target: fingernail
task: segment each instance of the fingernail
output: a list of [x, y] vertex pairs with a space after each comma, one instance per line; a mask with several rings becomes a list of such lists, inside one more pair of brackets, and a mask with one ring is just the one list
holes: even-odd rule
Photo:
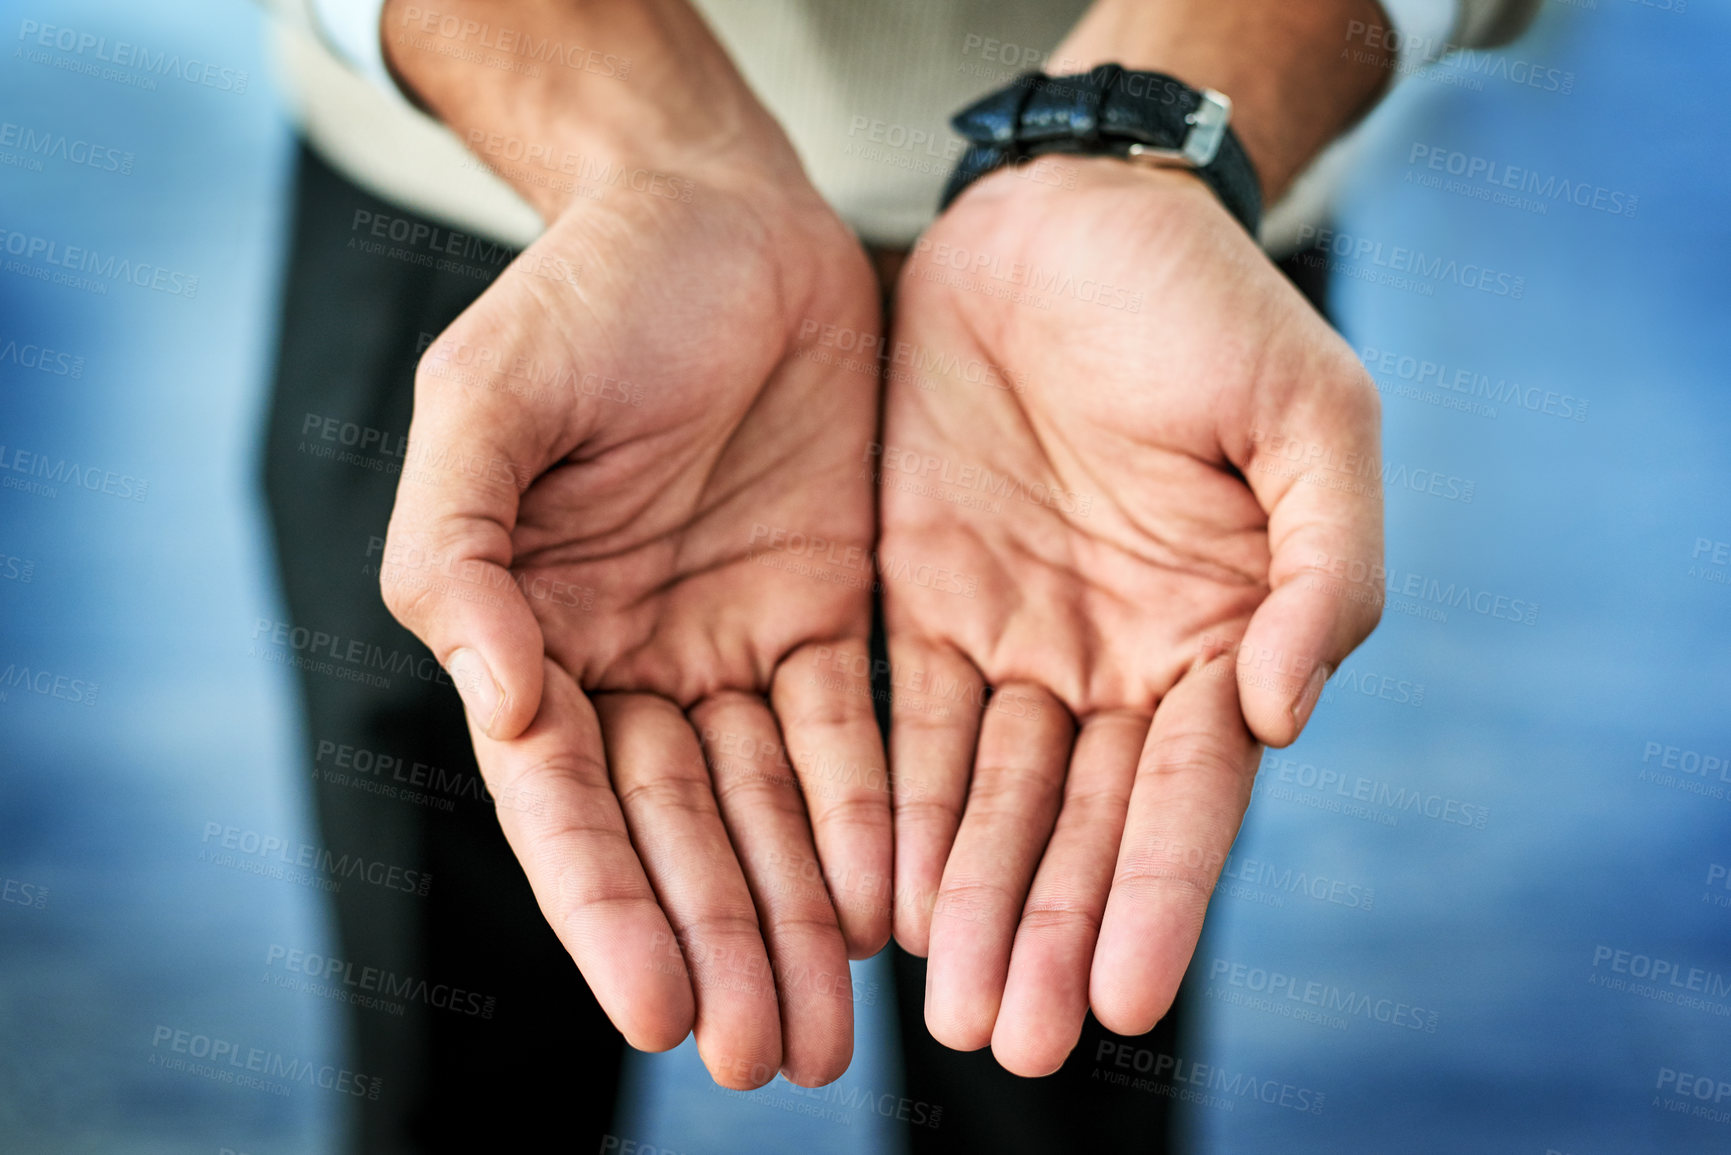
[[1292, 706], [1291, 712], [1300, 730], [1306, 725], [1322, 692], [1326, 681], [1333, 669], [1325, 663], [1318, 663], [1302, 692]]
[[451, 654], [447, 669], [472, 719], [484, 721], [481, 728], [490, 736], [504, 697], [480, 653], [468, 648], [459, 648]]

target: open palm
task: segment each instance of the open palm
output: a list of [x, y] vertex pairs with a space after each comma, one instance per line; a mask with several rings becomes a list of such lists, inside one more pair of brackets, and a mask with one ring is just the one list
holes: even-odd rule
[[[635, 1046], [662, 1050], [694, 1028], [706, 1063], [723, 1084], [755, 1087], [782, 1070], [801, 1083], [834, 1079], [852, 1053], [848, 956], [874, 952], [888, 936], [887, 878], [890, 870], [889, 804], [868, 688], [831, 670], [837, 655], [864, 654], [870, 616], [869, 577], [848, 583], [812, 569], [810, 553], [865, 559], [873, 538], [874, 494], [853, 468], [878, 417], [875, 379], [826, 365], [803, 338], [820, 323], [873, 334], [879, 325], [874, 283], [863, 252], [814, 194], [759, 197], [720, 182], [692, 184], [683, 198], [622, 193], [568, 210], [430, 349], [419, 370], [410, 447], [391, 527], [383, 586], [394, 613], [425, 639], [462, 688], [482, 768], [495, 794], [534, 792], [551, 802], [538, 815], [501, 808], [500, 818], [547, 916], [613, 1020]], [[824, 876], [867, 884], [826, 888]]]
[[896, 793], [896, 935], [909, 950], [929, 955], [926, 1020], [938, 1040], [963, 1050], [992, 1045], [1001, 1063], [1023, 1075], [1053, 1071], [1074, 1045], [1090, 1005], [1109, 1030], [1140, 1034], [1165, 1014], [1195, 946], [1210, 893], [1249, 800], [1259, 741], [1287, 744], [1304, 724], [1328, 670], [1375, 625], [1375, 604], [1336, 597], [1310, 581], [1329, 558], [1380, 556], [1380, 490], [1372, 484], [1338, 488], [1269, 460], [1266, 445], [1304, 442], [1330, 454], [1375, 459], [1377, 399], [1350, 353], [1196, 179], [1138, 170], [1114, 160], [1075, 160], [1070, 178], [1043, 185], [1006, 171], [974, 185], [920, 241], [898, 284], [894, 338], [916, 370], [890, 374], [875, 477], [882, 489], [882, 555], [962, 575], [952, 590], [886, 580], [885, 609], [896, 692], [890, 750]]

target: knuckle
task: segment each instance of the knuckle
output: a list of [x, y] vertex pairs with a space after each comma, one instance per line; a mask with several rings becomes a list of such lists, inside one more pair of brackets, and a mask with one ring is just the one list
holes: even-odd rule
[[1381, 396], [1371, 375], [1355, 356], [1347, 352], [1340, 372], [1332, 376], [1336, 393], [1349, 421], [1363, 428], [1379, 431], [1381, 424]]
[[514, 776], [513, 782], [519, 785], [531, 782], [550, 782], [550, 788], [571, 789], [609, 789], [606, 765], [597, 758], [574, 751], [569, 753], [539, 759], [529, 763]]
[[795, 671], [784, 666], [785, 676], [778, 677], [773, 691], [776, 709], [786, 731], [803, 734], [808, 741], [820, 735], [847, 731], [871, 722], [872, 700], [862, 694], [829, 692], [821, 677], [824, 672], [815, 660], [796, 659], [801, 668]]
[[691, 778], [677, 777], [664, 777], [636, 783], [618, 791], [620, 806], [627, 812], [656, 809], [681, 811], [693, 814], [707, 815], [716, 813], [714, 797], [707, 784]]
[[961, 815], [960, 807], [947, 800], [924, 795], [905, 795], [899, 792], [892, 801], [897, 825], [921, 823], [952, 830], [959, 826]]
[[1221, 749], [1216, 740], [1208, 734], [1186, 732], [1165, 736], [1155, 743], [1138, 769], [1138, 776], [1185, 777], [1195, 776], [1210, 780], [1247, 778], [1248, 768]]
[[714, 789], [716, 799], [725, 807], [735, 807], [755, 812], [768, 811], [791, 814], [799, 813], [800, 809], [788, 788], [794, 785], [792, 777], [772, 773], [750, 772], [751, 773], [717, 774]]
[[1188, 869], [1165, 858], [1154, 859], [1133, 857], [1118, 867], [1114, 874], [1113, 888], [1136, 892], [1138, 898], [1162, 903], [1192, 914], [1199, 921], [1211, 898], [1216, 874], [1197, 869]]
[[1021, 922], [1022, 928], [1034, 932], [1056, 931], [1065, 932], [1081, 929], [1097, 936], [1101, 925], [1100, 915], [1090, 906], [1077, 902], [1052, 898], [1048, 899], [1030, 899], [1023, 912]]
[[397, 621], [420, 636], [431, 615], [432, 603], [437, 599], [430, 584], [414, 582], [397, 567], [384, 566], [380, 576], [380, 589], [383, 600], [388, 610]]
[[1060, 821], [1066, 820], [1078, 826], [1091, 826], [1100, 821], [1114, 820], [1121, 825], [1129, 799], [1128, 782], [1124, 788], [1110, 787], [1071, 790], [1064, 797]]
[[820, 806], [814, 807], [814, 824], [826, 827], [852, 827], [876, 831], [888, 829], [889, 811], [881, 797], [862, 795], [848, 795], [827, 800]]
[[564, 895], [553, 908], [549, 921], [562, 941], [568, 944], [584, 942], [591, 937], [593, 930], [590, 921], [611, 911], [636, 910], [647, 908], [660, 910], [648, 896], [617, 888], [598, 888], [589, 892]]
[[969, 793], [969, 807], [1023, 811], [1033, 804], [1053, 800], [1061, 786], [1061, 772], [1051, 768], [1005, 763], [987, 763], [977, 768]]
[[748, 902], [719, 903], [712, 911], [685, 924], [683, 930], [688, 936], [701, 938], [706, 931], [710, 937], [744, 934], [754, 936], [758, 934], [760, 926], [755, 908]]
[[418, 406], [422, 397], [434, 394], [449, 371], [441, 364], [446, 358], [453, 339], [451, 335], [452, 330], [447, 328], [439, 337], [430, 343], [417, 359], [413, 377], [413, 383]]
[[785, 940], [791, 938], [801, 940], [801, 945], [828, 945], [839, 940], [841, 934], [838, 919], [826, 900], [820, 908], [815, 902], [801, 907], [809, 913], [796, 914], [773, 911], [769, 913], [767, 931], [783, 947], [790, 945]]
[[[1353, 623], [1354, 639], [1348, 653], [1369, 637], [1381, 622], [1385, 612], [1384, 599], [1378, 598], [1356, 608], [1357, 620]], [[1347, 655], [1343, 654], [1342, 659]]]
[[936, 897], [932, 911], [932, 916], [971, 922], [984, 922], [995, 915], [1019, 906], [1022, 896], [1003, 883], [989, 878], [964, 876], [944, 881]]

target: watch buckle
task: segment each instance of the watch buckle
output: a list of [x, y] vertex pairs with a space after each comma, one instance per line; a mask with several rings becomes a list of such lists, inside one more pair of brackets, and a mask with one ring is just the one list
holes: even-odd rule
[[1206, 89], [1201, 92], [1198, 107], [1185, 118], [1190, 127], [1182, 145], [1177, 149], [1132, 143], [1127, 154], [1127, 159], [1157, 167], [1202, 168], [1211, 163], [1219, 153], [1230, 120], [1232, 103], [1229, 97], [1217, 90]]

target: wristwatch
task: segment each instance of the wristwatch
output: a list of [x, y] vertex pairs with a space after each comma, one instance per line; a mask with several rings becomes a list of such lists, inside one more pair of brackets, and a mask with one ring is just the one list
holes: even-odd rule
[[996, 169], [1047, 154], [1114, 156], [1133, 163], [1190, 169], [1209, 185], [1234, 217], [1255, 237], [1260, 223], [1261, 195], [1257, 172], [1230, 125], [1231, 100], [1213, 89], [1197, 90], [1170, 76], [1105, 64], [1083, 74], [1055, 77], [1032, 71], [957, 113], [950, 124], [969, 144], [945, 187], [939, 210], [947, 208], [971, 183]]

